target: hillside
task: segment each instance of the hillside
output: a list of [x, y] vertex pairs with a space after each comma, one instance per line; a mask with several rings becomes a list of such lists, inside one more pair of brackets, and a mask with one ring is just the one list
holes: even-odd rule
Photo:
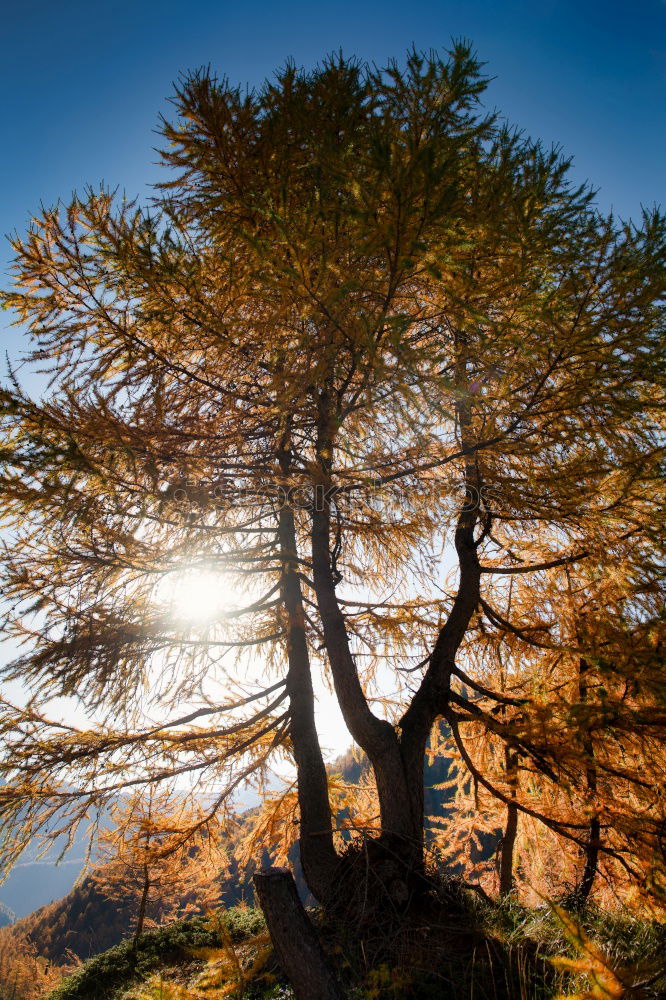
[[[75, 832], [70, 847], [66, 835], [58, 837], [43, 856], [39, 858], [40, 848], [36, 845], [29, 845], [0, 886], [0, 926], [2, 926], [2, 910], [5, 906], [18, 918], [29, 915], [37, 909], [60, 899], [68, 893], [76, 883], [84, 866], [90, 845], [90, 834], [86, 824], [82, 823]], [[93, 844], [92, 861], [96, 857]]]
[[[106, 898], [90, 877], [84, 879], [62, 899], [41, 908], [0, 933], [0, 1000], [39, 1000], [81, 958], [85, 963], [50, 994], [47, 1000], [196, 1000], [239, 997], [242, 984], [244, 1000], [286, 1000], [293, 994], [275, 981], [276, 968], [260, 913], [236, 902], [252, 897], [251, 872], [234, 869], [225, 880], [217, 924], [201, 916], [147, 931], [136, 949], [131, 938], [137, 907]], [[386, 997], [392, 1000], [433, 1000], [440, 997], [483, 1000], [547, 1000], [565, 981], [542, 956], [564, 954], [580, 962], [570, 935], [547, 906], [535, 911], [487, 903], [465, 890], [451, 871], [434, 876], [428, 907], [419, 917], [419, 925], [387, 929], [387, 940], [375, 929], [364, 941], [360, 932], [344, 925], [319, 929], [355, 1000]], [[653, 981], [633, 997], [649, 1000], [660, 996], [660, 954], [666, 950], [665, 928], [589, 911], [585, 925], [607, 949], [611, 983], [613, 962], [632, 963]], [[445, 812], [447, 795], [432, 788], [447, 778], [449, 761], [438, 759], [425, 770], [427, 807], [431, 815]], [[331, 766], [349, 782], [358, 782], [368, 764], [350, 751]], [[308, 900], [295, 850], [291, 859], [303, 899]], [[159, 904], [152, 904], [148, 920], [160, 923]]]
[[[15, 926], [16, 934], [30, 939], [39, 955], [57, 964], [65, 962], [71, 953], [83, 960], [111, 948], [128, 936], [136, 920], [136, 904], [128, 901], [124, 904], [108, 899], [91, 878], [86, 877], [58, 899], [19, 919]], [[244, 899], [252, 900], [251, 868], [241, 872], [233, 862], [230, 871], [223, 881], [221, 899], [223, 907], [232, 907]], [[448, 762], [440, 758], [426, 768], [426, 811], [430, 814], [441, 814], [445, 807], [445, 793], [433, 791], [432, 786], [444, 781], [448, 772]], [[342, 774], [346, 782], [356, 783], [367, 768], [367, 762], [350, 750], [330, 764], [331, 772]], [[302, 898], [307, 903], [312, 902], [301, 873], [298, 851], [295, 847], [290, 853], [290, 860]], [[152, 900], [148, 910], [148, 925], [161, 922], [159, 900]], [[271, 862], [266, 854], [261, 860], [262, 865]]]
[[[664, 1000], [666, 985], [666, 930], [663, 926], [591, 911], [575, 921], [544, 906], [531, 912], [514, 904], [500, 907], [483, 902], [448, 879], [435, 884], [424, 912], [385, 933], [375, 924], [361, 928], [322, 922], [319, 914], [311, 911], [322, 945], [333, 962], [347, 1000], [554, 1000], [564, 994], [588, 999]], [[212, 919], [197, 918], [143, 935], [136, 948], [129, 940], [90, 960], [47, 995], [43, 1000], [293, 1000], [294, 994], [281, 976], [260, 911], [238, 906]]]
[[127, 935], [135, 917], [135, 906], [129, 902], [125, 904], [109, 899], [99, 891], [92, 879], [87, 876], [64, 897], [17, 921], [13, 929], [18, 934], [24, 935], [32, 941], [40, 955], [57, 964], [65, 962], [69, 952], [74, 953], [79, 959], [86, 959], [115, 945]]

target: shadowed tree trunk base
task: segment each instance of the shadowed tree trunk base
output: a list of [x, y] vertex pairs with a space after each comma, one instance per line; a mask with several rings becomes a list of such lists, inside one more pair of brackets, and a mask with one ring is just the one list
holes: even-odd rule
[[585, 864], [579, 885], [564, 899], [564, 906], [576, 910], [584, 909], [587, 905], [597, 875], [600, 847], [600, 834], [601, 828], [598, 818], [593, 818], [590, 823], [588, 842], [585, 849]]
[[385, 834], [378, 838], [369, 838], [350, 844], [340, 859], [335, 887], [326, 903], [326, 913], [335, 921], [354, 926], [360, 931], [368, 925], [378, 930], [401, 925], [408, 914], [417, 909], [431, 886], [424, 869], [422, 846], [416, 847], [405, 839]]
[[255, 874], [254, 883], [259, 900], [280, 965], [290, 982], [297, 1000], [343, 1000], [344, 996], [331, 965], [323, 951], [316, 932], [298, 896], [294, 880], [289, 870], [285, 868], [272, 867], [263, 869]]

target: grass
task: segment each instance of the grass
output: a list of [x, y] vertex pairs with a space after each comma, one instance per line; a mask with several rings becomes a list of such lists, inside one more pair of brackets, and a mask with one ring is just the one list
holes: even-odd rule
[[[625, 915], [589, 909], [572, 921], [547, 904], [531, 910], [512, 902], [490, 905], [452, 879], [442, 881], [411, 919], [359, 927], [350, 921], [327, 924], [314, 914], [323, 943], [347, 988], [349, 1000], [549, 1000], [561, 994], [648, 1000], [666, 997], [666, 926]], [[265, 956], [258, 964], [254, 961], [259, 953], [268, 954], [265, 926], [260, 911], [236, 907], [226, 912], [217, 925], [201, 917], [143, 935], [136, 948], [130, 940], [91, 960], [50, 994], [46, 1000], [218, 1000], [291, 1000], [293, 994], [286, 985], [267, 973]], [[626, 992], [603, 993], [603, 983], [627, 985]], [[221, 954], [231, 954], [233, 961], [221, 961]]]
[[637, 1000], [666, 997], [666, 925], [653, 920], [640, 919], [625, 911], [605, 911], [590, 905], [581, 913], [572, 915], [549, 903], [531, 910], [514, 902], [505, 902], [489, 911], [486, 920], [487, 929], [501, 939], [508, 950], [528, 943], [554, 967], [568, 972], [560, 981], [560, 993], [602, 998], [621, 997]]
[[[136, 944], [130, 939], [89, 960], [71, 976], [67, 977], [45, 1000], [112, 1000], [133, 983], [141, 982], [157, 969], [173, 966], [202, 965], [193, 957], [196, 949], [215, 949], [225, 946], [225, 937], [207, 918], [198, 917], [143, 934]], [[238, 944], [265, 929], [262, 914], [256, 909], [236, 907], [229, 910], [224, 914], [225, 929], [231, 942]]]

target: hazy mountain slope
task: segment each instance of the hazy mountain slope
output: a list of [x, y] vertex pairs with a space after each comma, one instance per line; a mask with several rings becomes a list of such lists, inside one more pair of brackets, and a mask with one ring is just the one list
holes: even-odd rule
[[38, 909], [33, 913], [17, 921], [13, 928], [19, 934], [26, 934], [34, 944], [38, 953], [56, 963], [62, 963], [70, 951], [83, 959], [112, 947], [131, 931], [133, 915], [133, 905], [110, 900], [99, 891], [90, 878], [86, 878], [63, 898]]
[[16, 914], [9, 907], [2, 903], [0, 903], [0, 927], [10, 926], [16, 922]]
[[85, 855], [88, 839], [84, 832], [77, 834], [75, 843], [60, 864], [55, 864], [63, 845], [56, 845], [44, 859], [37, 859], [34, 851], [27, 850], [21, 861], [13, 868], [5, 882], [0, 887], [0, 901], [19, 917], [27, 916], [36, 909], [62, 897], [71, 889], [79, 876], [85, 861]]

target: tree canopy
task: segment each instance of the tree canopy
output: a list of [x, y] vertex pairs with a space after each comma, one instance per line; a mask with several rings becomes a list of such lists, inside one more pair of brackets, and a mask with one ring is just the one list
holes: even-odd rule
[[[42, 211], [15, 247], [15, 287], [4, 297], [32, 338], [30, 362], [50, 374], [42, 399], [29, 398], [14, 372], [2, 393], [5, 630], [24, 650], [4, 671], [35, 693], [26, 708], [2, 702], [1, 728], [8, 745], [0, 803], [9, 862], [30, 836], [81, 820], [126, 789], [189, 780], [213, 823], [234, 790], [281, 754], [295, 766], [301, 859], [309, 887], [323, 903], [334, 897], [341, 869], [328, 779], [316, 729], [313, 672], [321, 667], [334, 690], [350, 735], [372, 762], [377, 809], [364, 808], [363, 832], [411, 871], [422, 865], [425, 831], [423, 772], [425, 753], [450, 753], [458, 798], [434, 840], [458, 859], [480, 830], [503, 831], [499, 880], [472, 850], [464, 863], [505, 893], [518, 878], [542, 891], [588, 895], [601, 865], [605, 889], [625, 897], [664, 894], [663, 468], [665, 219], [655, 208], [633, 223], [602, 214], [589, 187], [572, 183], [569, 159], [514, 130], [481, 104], [487, 82], [471, 49], [460, 43], [447, 55], [413, 53], [381, 70], [336, 55], [310, 72], [288, 65], [259, 90], [247, 92], [200, 70], [176, 87], [174, 121], [162, 121], [166, 178], [147, 207], [102, 188]], [[179, 613], [173, 589], [200, 576], [221, 594], [219, 608], [193, 618]], [[86, 730], [50, 720], [46, 700], [74, 694], [99, 722]], [[409, 879], [396, 878], [392, 896], [399, 900]]]

